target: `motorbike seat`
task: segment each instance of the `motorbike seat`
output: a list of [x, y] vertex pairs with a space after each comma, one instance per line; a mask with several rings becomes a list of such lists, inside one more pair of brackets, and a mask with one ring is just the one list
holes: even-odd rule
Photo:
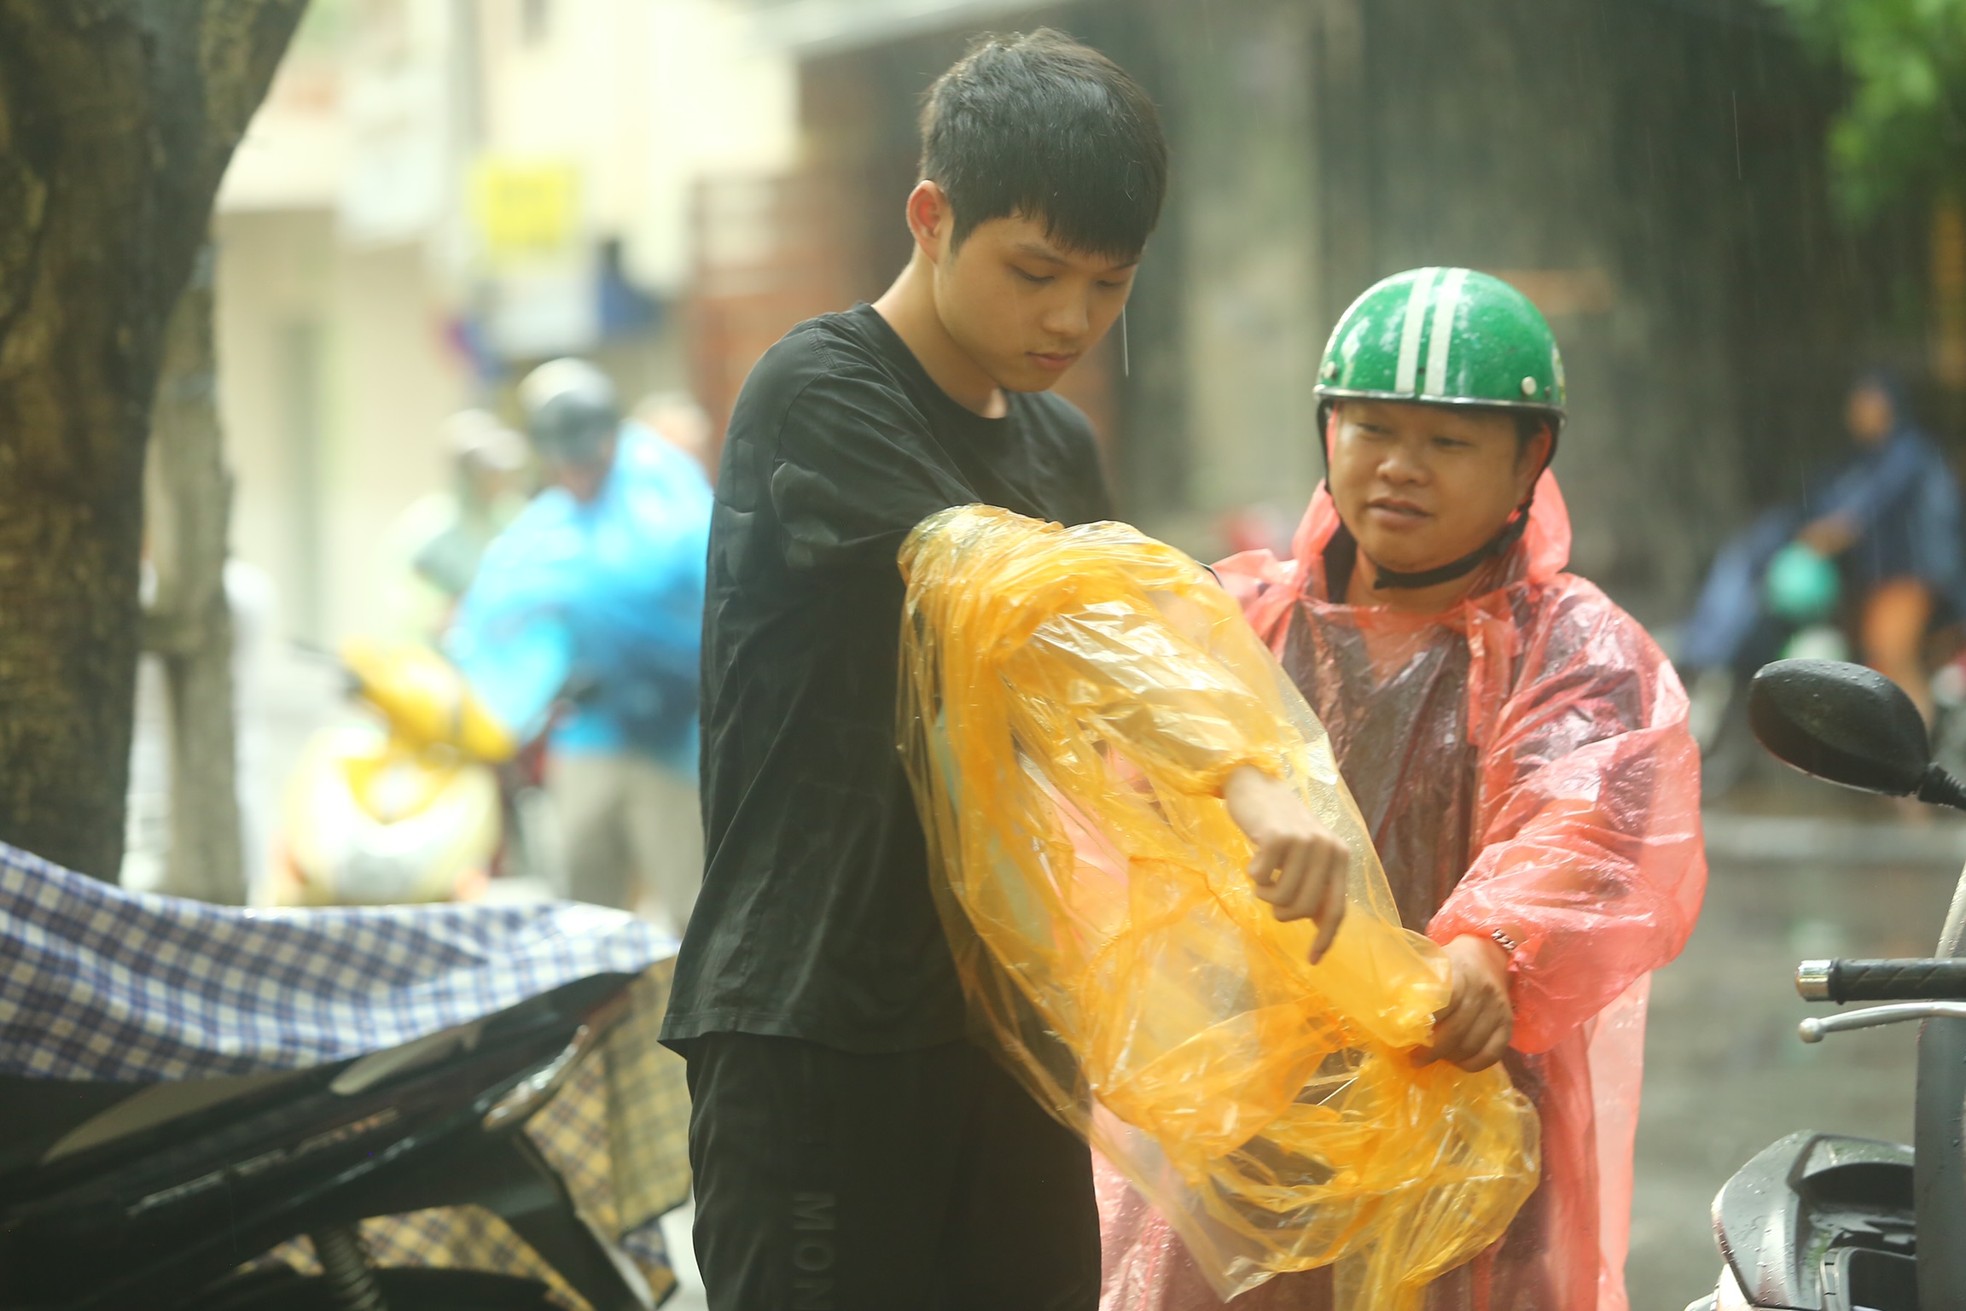
[[490, 1032], [527, 1022], [564, 1023], [622, 990], [633, 975], [606, 973], [576, 979], [482, 1019], [437, 1031], [402, 1045], [325, 1065], [242, 1075], [144, 1083], [43, 1079], [12, 1075], [0, 1079], [0, 1196], [7, 1194], [7, 1179], [195, 1117], [204, 1121], [236, 1115], [246, 1104], [294, 1094], [289, 1085], [307, 1081], [342, 1096], [354, 1095], [475, 1047]]

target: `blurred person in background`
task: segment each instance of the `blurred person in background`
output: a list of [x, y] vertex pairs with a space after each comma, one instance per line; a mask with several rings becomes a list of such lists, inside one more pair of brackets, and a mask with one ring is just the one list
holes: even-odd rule
[[570, 894], [580, 900], [639, 910], [678, 934], [688, 922], [701, 878], [702, 844], [696, 785], [698, 683], [710, 491], [698, 468], [637, 424], [624, 423], [613, 384], [585, 360], [561, 359], [542, 365], [521, 382], [518, 395], [545, 487], [488, 549], [447, 641], [449, 652], [488, 708], [523, 740], [551, 727], [547, 788], [561, 835]]
[[712, 425], [708, 415], [690, 393], [677, 390], [653, 392], [638, 402], [630, 419], [691, 460], [707, 479], [715, 477], [712, 454]]
[[1898, 380], [1886, 370], [1874, 369], [1859, 376], [1848, 395], [1843, 419], [1854, 448], [1838, 465], [1813, 481], [1799, 502], [1769, 510], [1721, 549], [1683, 633], [1677, 662], [1693, 688], [1703, 742], [1709, 741], [1725, 706], [1757, 667], [1780, 656], [1792, 625], [1767, 593], [1772, 568], [1779, 578], [1807, 579], [1809, 560], [1833, 565], [1848, 601], [1844, 608], [1862, 661], [1902, 686], [1931, 720], [1933, 705], [1924, 645], [1933, 624], [1966, 615], [1966, 561], [1962, 561], [1960, 488], [1943, 454], [1915, 422]]
[[[1286, 554], [1259, 550], [1221, 562], [1216, 571], [1322, 722], [1384, 867], [1403, 924], [1439, 944], [1450, 970], [1451, 996], [1419, 1061], [1446, 1060], [1472, 1071], [1501, 1062], [1541, 1119], [1542, 1180], [1497, 1244], [1427, 1286], [1425, 1311], [1622, 1311], [1647, 981], [1689, 938], [1705, 889], [1696, 746], [1686, 728], [1686, 698], [1664, 656], [1639, 625], [1591, 583], [1567, 571], [1571, 529], [1551, 466], [1566, 405], [1561, 359], [1545, 319], [1518, 290], [1474, 270], [1426, 268], [1394, 276], [1366, 291], [1345, 314], [1327, 345], [1316, 390], [1327, 471]], [[1166, 1222], [1112, 1173], [1102, 1173], [1107, 1311], [1195, 1311], [1220, 1305]], [[1326, 1311], [1337, 1304], [1329, 1268], [1279, 1277], [1233, 1302], [1252, 1311]]]
[[1237, 507], [1220, 516], [1216, 525], [1218, 535], [1231, 555], [1260, 550], [1287, 551], [1294, 525], [1288, 515], [1274, 504], [1266, 502], [1251, 502]]
[[414, 501], [398, 518], [385, 536], [384, 551], [389, 578], [389, 631], [400, 639], [437, 643], [460, 600], [469, 587], [489, 545], [517, 515], [524, 504], [523, 479], [528, 463], [524, 439], [487, 411], [470, 409], [447, 418], [441, 430], [451, 485]]

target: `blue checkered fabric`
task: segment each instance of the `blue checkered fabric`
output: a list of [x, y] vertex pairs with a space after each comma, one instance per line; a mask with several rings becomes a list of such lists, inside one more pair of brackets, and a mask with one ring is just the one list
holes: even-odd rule
[[482, 1017], [565, 982], [602, 971], [637, 973], [674, 955], [675, 942], [626, 913], [575, 904], [251, 910], [123, 891], [0, 844], [0, 1073], [71, 1080], [155, 1081], [301, 1067], [394, 1047], [440, 1029]]
[[[50, 1079], [155, 1082], [303, 1067], [387, 1049], [489, 1014], [563, 983], [599, 972], [636, 973], [628, 1015], [611, 1030], [600, 1051], [526, 1130], [558, 1168], [584, 1215], [621, 1242], [661, 1299], [676, 1286], [656, 1220], [688, 1198], [687, 1099], [681, 1060], [657, 1043], [676, 943], [627, 913], [576, 904], [250, 910], [122, 891], [0, 843], [0, 1074]], [[377, 1263], [462, 1266], [541, 1278], [561, 1306], [579, 1309], [579, 1299], [495, 1216], [467, 1207], [370, 1220], [363, 1227]], [[306, 1246], [297, 1242], [269, 1255], [306, 1267]]]

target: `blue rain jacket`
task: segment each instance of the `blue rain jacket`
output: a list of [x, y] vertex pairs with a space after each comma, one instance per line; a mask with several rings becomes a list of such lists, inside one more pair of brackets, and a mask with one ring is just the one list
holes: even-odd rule
[[693, 778], [697, 765], [700, 650], [711, 488], [696, 462], [637, 424], [623, 428], [615, 464], [595, 501], [583, 504], [561, 488], [537, 495], [488, 549], [446, 642], [447, 651], [490, 711], [524, 740], [542, 731], [557, 699], [571, 689], [577, 697], [553, 730], [552, 749], [568, 754], [641, 754]]
[[1962, 572], [1960, 495], [1958, 485], [1940, 450], [1924, 432], [1902, 421], [1878, 446], [1856, 452], [1832, 473], [1806, 507], [1810, 518], [1832, 515], [1848, 518], [1857, 528], [1857, 541], [1847, 552], [1855, 583], [1864, 588], [1895, 578], [1910, 577], [1924, 581], [1941, 599], [1959, 600]]

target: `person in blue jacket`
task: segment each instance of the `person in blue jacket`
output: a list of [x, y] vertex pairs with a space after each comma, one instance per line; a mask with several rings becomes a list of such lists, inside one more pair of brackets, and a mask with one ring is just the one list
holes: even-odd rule
[[447, 642], [450, 654], [487, 707], [523, 740], [551, 727], [548, 790], [564, 841], [570, 894], [581, 900], [643, 910], [678, 934], [687, 922], [701, 880], [702, 842], [696, 783], [701, 632], [711, 491], [700, 465], [638, 423], [624, 422], [612, 383], [591, 363], [565, 358], [541, 366], [520, 383], [519, 398], [546, 487], [489, 547]]
[[1849, 395], [1844, 418], [1855, 447], [1841, 463], [1814, 482], [1800, 502], [1772, 509], [1728, 543], [1716, 559], [1686, 629], [1678, 664], [1689, 677], [1722, 670], [1742, 677], [1781, 652], [1782, 624], [1763, 599], [1771, 563], [1799, 548], [1835, 565], [1851, 603], [1852, 628], [1861, 660], [1902, 685], [1931, 717], [1931, 694], [1923, 657], [1924, 640], [1935, 619], [1966, 615], [1966, 561], [1962, 560], [1960, 487], [1942, 451], [1913, 420], [1898, 382], [1884, 370], [1861, 374]]

